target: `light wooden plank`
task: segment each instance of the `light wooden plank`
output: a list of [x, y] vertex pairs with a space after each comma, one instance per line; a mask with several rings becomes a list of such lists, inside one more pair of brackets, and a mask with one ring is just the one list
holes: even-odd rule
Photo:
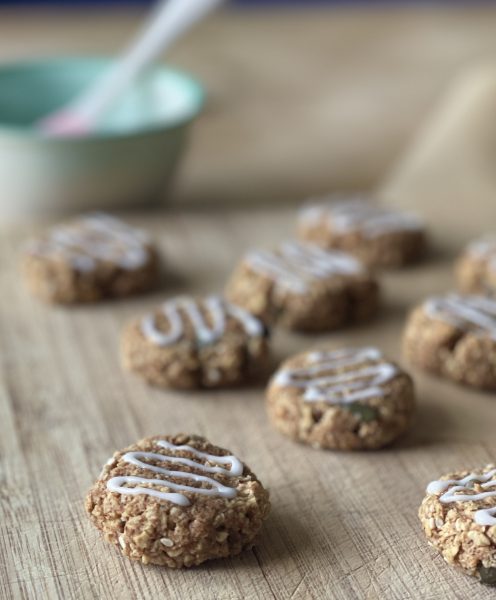
[[[290, 233], [293, 224], [294, 210], [270, 209], [219, 213], [164, 213], [160, 220], [154, 216], [128, 217], [153, 232], [168, 260], [168, 271], [183, 275], [168, 288], [165, 274], [163, 291], [128, 301], [68, 309], [44, 306], [27, 296], [19, 280], [16, 259], [27, 229], [18, 228], [0, 240], [2, 258], [0, 312], [2, 336], [0, 414], [0, 440], [2, 495], [0, 528], [1, 570], [0, 597], [30, 598], [37, 594], [49, 598], [155, 598], [158, 594], [173, 598], [215, 599], [260, 598], [389, 598], [393, 600], [477, 596], [482, 599], [493, 597], [491, 591], [452, 571], [426, 544], [415, 516], [426, 482], [444, 471], [494, 460], [493, 398], [422, 374], [415, 374], [419, 395], [419, 415], [415, 429], [395, 447], [380, 452], [355, 454], [323, 452], [292, 443], [272, 430], [266, 420], [262, 387], [224, 392], [176, 393], [149, 388], [119, 367], [118, 344], [122, 324], [173, 292], [219, 290], [236, 259], [248, 245], [267, 244]], [[142, 436], [174, 431], [196, 431], [242, 455], [271, 490], [273, 510], [256, 549], [232, 560], [216, 561], [199, 568], [177, 572], [131, 563], [105, 542], [88, 521], [83, 509], [84, 495], [110, 453]], [[331, 335], [307, 337], [276, 331], [274, 353], [280, 359], [300, 349], [332, 343], [375, 343], [397, 356], [405, 311], [426, 293], [447, 289], [453, 284], [449, 258], [383, 277], [385, 309], [376, 322]]]
[[[265, 417], [263, 388], [196, 394], [181, 394], [151, 389], [119, 367], [118, 342], [123, 323], [174, 293], [219, 291], [241, 252], [251, 245], [269, 245], [294, 231], [294, 211], [268, 206], [271, 200], [291, 201], [332, 187], [365, 187], [380, 180], [452, 77], [474, 61], [492, 60], [496, 49], [496, 11], [491, 7], [450, 10], [426, 7], [419, 9], [285, 13], [231, 12], [214, 18], [174, 52], [171, 61], [199, 74], [207, 86], [209, 103], [195, 131], [174, 202], [190, 211], [128, 216], [155, 234], [168, 263], [161, 291], [128, 301], [67, 309], [42, 306], [27, 295], [19, 280], [17, 265], [20, 245], [36, 227], [1, 229], [0, 242], [0, 598], [166, 598], [201, 600], [235, 600], [246, 598], [436, 600], [493, 597], [493, 592], [452, 571], [426, 544], [415, 516], [427, 482], [445, 471], [495, 460], [494, 398], [415, 372], [420, 407], [415, 429], [394, 448], [371, 454], [330, 453], [296, 445], [272, 431]], [[142, 436], [175, 431], [196, 431], [240, 454], [256, 471], [272, 493], [273, 509], [256, 550], [228, 561], [217, 561], [189, 571], [175, 572], [129, 562], [102, 540], [82, 510], [85, 493], [111, 453]], [[136, 25], [137, 12], [29, 14], [0, 10], [0, 54], [5, 58], [59, 51], [106, 53], [118, 47]], [[429, 293], [444, 291], [453, 285], [450, 256], [384, 278], [384, 311], [375, 322], [328, 336], [298, 336], [276, 331], [273, 352], [277, 360], [313, 345], [373, 343], [397, 357], [406, 310]]]

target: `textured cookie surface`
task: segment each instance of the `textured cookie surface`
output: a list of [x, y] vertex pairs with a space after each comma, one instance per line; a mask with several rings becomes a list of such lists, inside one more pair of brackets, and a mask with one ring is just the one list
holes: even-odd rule
[[427, 494], [420, 507], [419, 516], [425, 533], [431, 545], [439, 551], [447, 562], [469, 575], [474, 576], [487, 585], [496, 585], [496, 469], [493, 464], [473, 471], [462, 471], [445, 475], [439, 480], [431, 482], [427, 488]]
[[332, 196], [311, 202], [300, 211], [298, 226], [299, 238], [317, 244], [325, 248], [335, 248], [347, 251], [358, 257], [361, 261], [370, 266], [398, 267], [415, 261], [421, 257], [425, 250], [426, 241], [424, 225], [419, 218], [411, 214], [392, 210], [373, 203], [364, 198], [351, 197], [347, 199]]
[[200, 436], [180, 434], [175, 436], [159, 436], [147, 438], [115, 454], [108, 462], [86, 498], [86, 509], [93, 523], [103, 532], [106, 539], [117, 546], [125, 556], [146, 564], [151, 563], [176, 568], [197, 565], [208, 559], [228, 557], [251, 547], [270, 509], [268, 493], [249, 468], [227, 450], [213, 445]]
[[272, 378], [267, 391], [267, 407], [269, 418], [278, 430], [296, 440], [321, 448], [351, 450], [380, 448], [390, 443], [404, 432], [410, 425], [415, 409], [414, 390], [411, 378], [395, 364], [385, 359], [377, 348], [348, 348], [339, 350], [307, 352], [296, 356], [285, 362]]
[[378, 284], [368, 271], [357, 259], [346, 253], [334, 250], [325, 250], [313, 245], [288, 240], [272, 251], [256, 250], [248, 252], [234, 272], [227, 286], [226, 294], [229, 299], [258, 316], [267, 323], [277, 323], [294, 330], [314, 332], [333, 330], [350, 323], [366, 320], [376, 312], [378, 305]]
[[405, 356], [414, 364], [428, 371], [451, 378], [456, 381], [479, 388], [496, 389], [496, 300], [481, 296], [448, 294], [444, 296], [431, 297], [413, 311], [408, 320], [405, 331], [403, 343]]
[[457, 262], [456, 267], [456, 275], [459, 289], [464, 292], [488, 295], [496, 295], [496, 236], [486, 236], [470, 244]]
[[23, 274], [29, 290], [36, 296], [45, 301], [59, 303], [95, 302], [103, 298], [121, 297], [144, 291], [156, 284], [159, 274], [159, 264], [157, 252], [147, 235], [142, 231], [129, 226], [118, 219], [102, 213], [91, 213], [73, 221], [56, 226], [40, 237], [30, 242], [25, 251], [23, 259]]
[[263, 368], [268, 352], [268, 331], [261, 321], [243, 309], [217, 296], [203, 298], [179, 297], [167, 301], [155, 312], [132, 323], [125, 329], [122, 340], [122, 355], [124, 366], [154, 385], [175, 388], [217, 388], [247, 382]]

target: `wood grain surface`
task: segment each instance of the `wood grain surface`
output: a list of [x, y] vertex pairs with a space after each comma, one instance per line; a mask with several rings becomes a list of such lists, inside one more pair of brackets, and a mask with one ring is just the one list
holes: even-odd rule
[[[170, 598], [176, 600], [306, 599], [427, 600], [493, 598], [496, 593], [451, 570], [425, 543], [416, 514], [427, 482], [450, 470], [483, 464], [495, 458], [494, 398], [415, 372], [419, 406], [417, 423], [409, 435], [393, 448], [375, 453], [332, 453], [294, 444], [271, 429], [264, 414], [264, 388], [217, 393], [177, 394], [152, 389], [119, 368], [118, 341], [123, 324], [175, 292], [219, 291], [242, 250], [253, 244], [269, 245], [293, 231], [293, 209], [268, 207], [271, 200], [294, 200], [335, 187], [362, 187], [379, 183], [453, 76], [475, 62], [493, 59], [496, 49], [496, 12], [493, 7], [440, 8], [272, 12], [228, 12], [213, 18], [174, 51], [170, 61], [199, 75], [206, 85], [209, 99], [204, 116], [198, 123], [173, 201], [177, 206], [265, 204], [266, 208], [208, 210], [201, 208], [127, 217], [155, 234], [168, 266], [160, 292], [127, 301], [66, 309], [44, 306], [29, 297], [22, 286], [17, 269], [20, 247], [35, 227], [3, 229], [0, 238], [0, 598], [103, 599]], [[111, 453], [148, 434], [195, 431], [234, 451], [251, 465], [271, 492], [273, 509], [256, 549], [236, 559], [212, 562], [188, 571], [172, 571], [131, 563], [103, 540], [84, 515], [83, 497]], [[0, 10], [0, 59], [58, 53], [110, 53], [120, 47], [138, 21], [137, 11], [52, 12]], [[452, 288], [451, 256], [435, 256], [423, 266], [383, 276], [384, 308], [380, 318], [366, 326], [316, 338], [275, 332], [274, 362], [313, 345], [374, 343], [398, 359], [401, 333], [407, 309], [428, 294]]]
[[[20, 246], [34, 228], [13, 230], [0, 236], [1, 385], [0, 390], [0, 598], [98, 598], [107, 599], [162, 598], [205, 600], [334, 598], [341, 599], [440, 600], [446, 598], [493, 598], [495, 592], [453, 571], [425, 542], [416, 514], [427, 483], [447, 471], [488, 463], [495, 458], [494, 396], [458, 387], [446, 381], [415, 373], [419, 404], [418, 419], [410, 434], [391, 449], [368, 453], [323, 452], [294, 443], [272, 430], [265, 416], [263, 387], [225, 392], [175, 393], [150, 388], [120, 368], [117, 344], [123, 324], [173, 293], [218, 291], [241, 252], [252, 244], [268, 245], [293, 231], [294, 210], [266, 209], [216, 213], [194, 212], [127, 218], [154, 233], [168, 266], [161, 289], [154, 294], [125, 301], [69, 309], [46, 306], [29, 297], [20, 282], [17, 265]], [[85, 515], [83, 505], [85, 493], [112, 452], [148, 435], [181, 431], [196, 432], [235, 452], [252, 466], [271, 493], [273, 508], [256, 549], [231, 560], [215, 561], [190, 570], [174, 571], [132, 563], [102, 539]], [[451, 257], [434, 257], [422, 266], [383, 276], [384, 306], [379, 318], [366, 326], [319, 337], [304, 337], [276, 331], [274, 339], [274, 363], [299, 350], [330, 344], [375, 344], [397, 359], [406, 310], [427, 294], [452, 288]]]

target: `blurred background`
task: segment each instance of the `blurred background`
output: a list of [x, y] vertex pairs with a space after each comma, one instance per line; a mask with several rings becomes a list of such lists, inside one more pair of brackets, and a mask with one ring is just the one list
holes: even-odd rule
[[[169, 202], [183, 206], [245, 205], [290, 202], [335, 189], [372, 189], [380, 186], [455, 80], [475, 66], [494, 62], [496, 55], [496, 2], [334, 2], [239, 0], [227, 4], [186, 36], [167, 55], [165, 62], [191, 74], [205, 86], [206, 105], [191, 133], [189, 145]], [[125, 1], [74, 0], [65, 2], [0, 0], [0, 58], [2, 62], [32, 57], [73, 55], [114, 56], [132, 36], [151, 3], [143, 0]]]

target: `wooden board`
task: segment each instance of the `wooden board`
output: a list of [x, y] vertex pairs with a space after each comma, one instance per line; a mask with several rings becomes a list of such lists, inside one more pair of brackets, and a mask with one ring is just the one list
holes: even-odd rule
[[[170, 269], [162, 292], [124, 302], [65, 310], [44, 306], [29, 298], [19, 281], [17, 263], [20, 246], [32, 229], [0, 230], [0, 598], [122, 599], [159, 598], [202, 600], [299, 599], [434, 600], [494, 597], [494, 593], [453, 572], [427, 547], [415, 515], [427, 481], [452, 468], [475, 466], [494, 459], [494, 398], [416, 373], [420, 410], [415, 430], [393, 449], [369, 454], [324, 453], [294, 444], [271, 430], [264, 415], [263, 389], [194, 395], [167, 393], [149, 388], [120, 369], [117, 346], [124, 321], [154, 306], [168, 294], [186, 291], [218, 291], [241, 251], [251, 244], [269, 244], [293, 231], [292, 210], [268, 208], [137, 215], [131, 219], [156, 233]], [[276, 12], [229, 12], [212, 19], [175, 50], [170, 61], [199, 75], [206, 85], [209, 99], [203, 118], [198, 122], [173, 201], [178, 205], [263, 205], [272, 200], [293, 200], [334, 187], [362, 187], [378, 183], [455, 74], [478, 61], [493, 60], [496, 47], [496, 9], [474, 6], [452, 9], [427, 7], [391, 9]], [[202, 433], [244, 457], [270, 489], [274, 508], [256, 550], [236, 559], [211, 563], [195, 570], [175, 572], [131, 563], [103, 541], [83, 512], [83, 497], [110, 453], [145, 435], [182, 430]], [[23, 11], [0, 9], [0, 59], [47, 54], [111, 53], [120, 47], [137, 23], [137, 11], [41, 11], [30, 8]], [[316, 339], [277, 332], [274, 341], [276, 360], [317, 343], [373, 343], [397, 358], [406, 309], [427, 294], [452, 287], [450, 256], [407, 271], [384, 276], [385, 306], [380, 318], [369, 325]]]
[[[119, 331], [128, 319], [152, 307], [170, 293], [218, 291], [241, 252], [252, 244], [268, 244], [292, 232], [294, 217], [292, 209], [131, 216], [130, 221], [148, 228], [157, 238], [169, 269], [161, 292], [127, 301], [67, 309], [44, 306], [28, 296], [20, 282], [17, 269], [18, 250], [31, 229], [16, 229], [0, 235], [0, 320], [1, 342], [0, 371], [0, 598], [93, 598], [108, 599], [160, 598], [204, 600], [340, 598], [440, 600], [446, 598], [494, 598], [494, 592], [451, 570], [425, 542], [416, 514], [427, 482], [446, 471], [483, 464], [495, 459], [494, 398], [416, 372], [419, 407], [417, 423], [409, 435], [391, 449], [370, 453], [323, 452], [294, 443], [270, 429], [264, 412], [264, 389], [184, 394], [154, 390], [120, 368], [118, 352]], [[112, 452], [146, 435], [180, 431], [197, 432], [232, 450], [250, 464], [270, 490], [273, 508], [256, 549], [232, 560], [212, 562], [191, 570], [174, 571], [132, 563], [107, 544], [87, 519], [82, 505], [85, 493]], [[393, 357], [399, 356], [401, 331], [407, 309], [428, 294], [452, 287], [451, 263], [449, 257], [383, 277], [384, 308], [379, 318], [366, 326], [319, 337], [304, 337], [277, 331], [273, 342], [276, 360], [317, 344], [377, 344]]]

